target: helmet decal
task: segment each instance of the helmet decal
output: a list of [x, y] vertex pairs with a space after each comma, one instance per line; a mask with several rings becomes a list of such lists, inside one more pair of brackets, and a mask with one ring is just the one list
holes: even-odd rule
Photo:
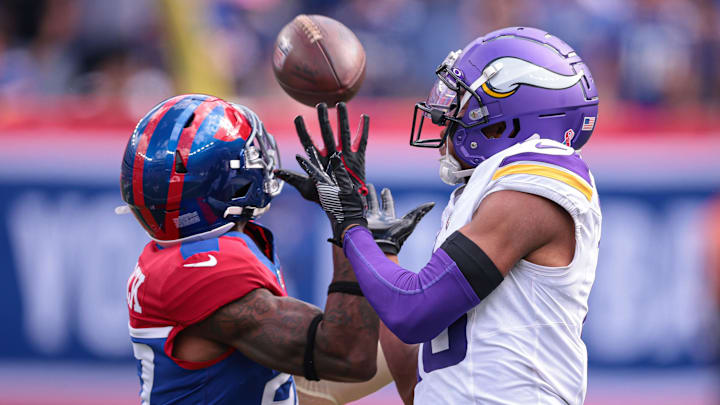
[[582, 70], [573, 75], [564, 75], [550, 70], [519, 58], [511, 57], [502, 57], [494, 63], [500, 66], [497, 73], [481, 86], [487, 95], [497, 98], [502, 98], [507, 97], [515, 93], [520, 85], [528, 85], [546, 89], [559, 90], [567, 88], [576, 84], [580, 81], [584, 74]]
[[218, 128], [213, 138], [226, 142], [231, 142], [238, 139], [242, 139], [247, 141], [252, 132], [251, 124], [236, 111], [232, 108], [228, 106], [223, 107], [224, 115], [229, 118], [226, 120], [218, 120]]

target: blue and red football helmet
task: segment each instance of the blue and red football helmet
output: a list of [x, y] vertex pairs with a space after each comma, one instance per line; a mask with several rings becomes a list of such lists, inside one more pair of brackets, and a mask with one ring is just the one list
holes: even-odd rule
[[[451, 52], [436, 71], [437, 79], [427, 100], [416, 104], [410, 143], [414, 146], [440, 148], [448, 137], [453, 144], [456, 156], [468, 166], [474, 167], [493, 155], [536, 134], [541, 138], [554, 139], [578, 150], [587, 142], [593, 131], [598, 113], [598, 92], [588, 67], [570, 46], [558, 38], [542, 30], [526, 27], [511, 27], [492, 32], [473, 41], [462, 50]], [[447, 127], [442, 137], [421, 140], [422, 127], [426, 117], [434, 124]], [[493, 133], [484, 133], [491, 128]]]
[[195, 239], [229, 230], [237, 220], [254, 218], [269, 208], [270, 200], [281, 192], [283, 184], [272, 172], [280, 167], [280, 157], [275, 139], [265, 129], [257, 115], [247, 107], [206, 95], [190, 94], [173, 97], [161, 102], [139, 121], [127, 145], [123, 159], [120, 179], [122, 196], [131, 211], [150, 236], [158, 242], [170, 243]]

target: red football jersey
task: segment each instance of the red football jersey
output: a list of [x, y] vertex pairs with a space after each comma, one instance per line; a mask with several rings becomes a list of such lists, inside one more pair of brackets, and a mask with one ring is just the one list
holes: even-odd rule
[[[183, 329], [206, 318], [221, 307], [241, 298], [257, 288], [264, 288], [279, 296], [287, 295], [272, 241], [272, 235], [268, 230], [253, 223], [248, 223], [244, 233], [230, 232], [218, 237], [163, 247], [154, 242], [147, 244], [129, 281], [127, 297], [130, 317], [130, 333], [139, 367], [142, 403], [164, 403], [191, 396], [206, 397], [211, 392], [216, 398], [220, 391], [225, 398], [237, 400], [244, 395], [244, 401], [252, 397], [251, 392], [263, 393], [271, 381], [287, 394], [288, 403], [295, 403], [294, 386], [291, 377], [254, 363], [232, 349], [213, 361], [201, 363], [188, 362], [172, 357], [174, 339]], [[234, 384], [228, 384], [231, 375], [236, 379]], [[241, 376], [247, 384], [236, 383]]]

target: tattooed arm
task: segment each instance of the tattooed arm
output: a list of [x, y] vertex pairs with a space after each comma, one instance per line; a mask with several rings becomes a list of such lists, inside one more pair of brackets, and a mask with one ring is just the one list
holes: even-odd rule
[[414, 400], [414, 389], [417, 383], [417, 371], [418, 349], [419, 345], [407, 345], [398, 338], [383, 324], [380, 325], [379, 337], [383, 352], [385, 356], [389, 370], [395, 382], [396, 388], [405, 405], [412, 405]]
[[[390, 372], [394, 380], [397, 391], [405, 405], [412, 405], [414, 401], [414, 389], [417, 383], [417, 368], [418, 352], [419, 344], [409, 345], [404, 343], [396, 336], [380, 321], [379, 332], [379, 340]], [[387, 258], [397, 264], [400, 264], [397, 255], [386, 254]]]
[[[320, 308], [290, 297], [277, 297], [265, 289], [257, 289], [240, 299], [221, 308], [208, 318], [185, 331], [196, 336], [236, 348], [247, 357], [260, 364], [279, 371], [300, 375], [304, 374], [303, 364], [309, 324], [313, 318], [321, 312]], [[318, 376], [322, 379], [351, 382], [369, 380], [375, 374], [378, 342], [378, 321], [377, 316], [364, 297], [334, 292], [328, 296], [324, 317], [317, 330], [314, 353], [314, 358]], [[334, 275], [333, 281], [356, 281], [353, 271], [341, 248], [333, 246]]]

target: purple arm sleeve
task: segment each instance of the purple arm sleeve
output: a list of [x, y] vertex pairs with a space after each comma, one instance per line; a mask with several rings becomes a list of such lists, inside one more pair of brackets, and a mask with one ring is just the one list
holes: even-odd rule
[[431, 340], [466, 312], [478, 304], [480, 300], [453, 260], [441, 249], [437, 249], [426, 266], [417, 274], [399, 266], [387, 258], [375, 242], [369, 230], [357, 225], [346, 232], [344, 239], [344, 251], [354, 270], [363, 293], [387, 327], [404, 342], [410, 344], [424, 342]]

